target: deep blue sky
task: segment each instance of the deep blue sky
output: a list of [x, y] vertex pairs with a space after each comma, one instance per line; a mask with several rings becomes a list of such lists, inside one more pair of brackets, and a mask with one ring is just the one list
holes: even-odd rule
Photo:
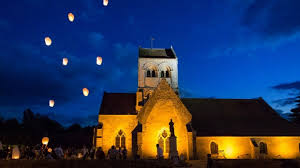
[[[194, 0], [190, 1], [176, 0], [111, 0], [107, 7], [102, 7], [102, 0], [63, 0], [59, 1], [47, 0], [2, 1], [0, 9], [0, 116], [7, 118], [14, 117], [21, 118], [24, 110], [30, 107], [34, 113], [46, 114], [67, 125], [76, 122], [87, 124], [96, 122], [103, 91], [112, 92], [135, 92], [137, 87], [137, 55], [138, 47], [150, 47], [150, 36], [155, 38], [154, 47], [161, 48], [169, 48], [172, 44], [177, 54], [179, 62], [179, 84], [182, 95], [186, 97], [245, 98], [253, 98], [262, 97], [275, 109], [282, 113], [288, 112], [291, 106], [289, 101], [300, 91], [300, 35], [300, 0]], [[53, 44], [48, 48], [44, 43], [45, 36], [51, 36]], [[70, 11], [75, 15], [75, 21], [71, 24], [66, 17]], [[63, 57], [69, 57], [69, 65], [64, 68], [61, 64]], [[103, 56], [103, 64], [99, 67], [95, 63], [97, 56]], [[89, 88], [90, 94], [87, 98], [81, 94], [84, 87]], [[49, 108], [48, 103], [49, 99], [55, 99], [55, 108]]]

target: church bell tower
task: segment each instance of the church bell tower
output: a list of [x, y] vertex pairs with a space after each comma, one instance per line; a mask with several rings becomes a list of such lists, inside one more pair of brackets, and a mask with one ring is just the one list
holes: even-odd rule
[[138, 89], [136, 93], [136, 110], [139, 112], [151, 95], [154, 90], [158, 85], [163, 77], [168, 82], [177, 95], [178, 93], [178, 62], [176, 54], [172, 46], [168, 49], [160, 48], [139, 48], [138, 67]]

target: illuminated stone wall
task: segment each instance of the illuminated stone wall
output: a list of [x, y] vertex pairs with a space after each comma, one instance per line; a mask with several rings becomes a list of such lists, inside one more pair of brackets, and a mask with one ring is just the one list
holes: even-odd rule
[[[179, 98], [175, 93], [166, 80], [162, 80], [154, 92], [141, 111], [137, 116], [139, 121], [143, 125], [142, 139], [142, 143], [141, 147], [142, 151], [142, 158], [154, 158], [156, 155], [156, 144], [159, 144], [159, 140], [163, 132], [166, 131], [168, 137], [170, 136], [169, 125], [170, 119], [172, 119], [174, 123], [175, 136], [177, 136], [177, 148], [179, 155], [183, 154], [187, 158], [189, 158], [188, 132], [187, 131], [186, 124], [190, 122], [192, 116], [182, 103]], [[168, 150], [165, 150], [164, 157], [167, 158], [168, 156]]]
[[[153, 88], [157, 87], [157, 86], [161, 80], [160, 73], [163, 69], [164, 72], [167, 68], [171, 70], [170, 78], [165, 78], [172, 88], [176, 91], [178, 90], [178, 63], [177, 58], [172, 59], [168, 58], [169, 59], [155, 58], [139, 58], [138, 63], [138, 87], [141, 88]], [[147, 69], [152, 69], [152, 68], [157, 70], [158, 72], [157, 77], [146, 77], [146, 73]]]
[[[188, 139], [186, 125], [177, 114], [176, 109], [172, 101], [161, 101], [156, 103], [149, 116], [145, 124], [143, 124], [142, 143], [142, 149], [143, 155], [142, 153], [143, 158], [154, 158], [156, 155], [156, 146], [159, 142], [160, 136], [165, 130], [168, 138], [170, 136], [169, 127], [170, 118], [174, 123], [175, 136], [177, 136], [177, 148], [179, 155], [183, 153], [186, 158], [188, 154]], [[164, 156], [166, 159], [168, 156], [167, 150], [165, 149]]]
[[[212, 157], [223, 159], [223, 158], [232, 159], [255, 159], [262, 158], [269, 159], [267, 158], [286, 159], [291, 159], [299, 157], [299, 149], [300, 137], [197, 137], [196, 139], [197, 159], [206, 159], [208, 153], [210, 153], [210, 142], [214, 142], [218, 144], [219, 151], [219, 155], [212, 155]], [[266, 143], [267, 145], [268, 154], [260, 154], [259, 147], [255, 147], [251, 142], [250, 138], [254, 138], [256, 143], [259, 145], [260, 141]]]
[[132, 153], [132, 134], [131, 134], [133, 130], [137, 125], [137, 120], [136, 115], [99, 115], [99, 122], [103, 122], [102, 133], [103, 137], [101, 143], [101, 139], [97, 139], [96, 141], [96, 145], [97, 147], [102, 146], [103, 150], [107, 155], [107, 151], [112, 147], [110, 146], [115, 145], [115, 139], [119, 131], [121, 130], [124, 132], [126, 139], [126, 147], [128, 151], [128, 156], [131, 157]]

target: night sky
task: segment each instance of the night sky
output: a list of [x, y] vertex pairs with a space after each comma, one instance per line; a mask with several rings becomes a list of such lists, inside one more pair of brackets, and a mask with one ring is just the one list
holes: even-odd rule
[[[7, 118], [16, 117], [21, 120], [24, 109], [30, 108], [34, 113], [46, 114], [65, 125], [77, 122], [84, 125], [96, 123], [103, 92], [135, 92], [137, 88], [137, 68], [138, 46], [150, 48], [150, 38], [154, 37], [154, 48], [168, 48], [172, 45], [178, 57], [179, 66], [179, 85], [182, 97], [239, 98], [255, 98], [262, 97], [275, 109], [280, 113], [289, 112], [293, 98], [300, 92], [300, 0], [295, 0], [179, 0], [110, 0], [109, 5], [104, 7], [101, 0], [13, 0], [1, 2], [0, 20], [0, 116]], [[83, 97], [82, 90], [85, 86], [91, 91], [88, 97]], [[96, 56], [101, 56], [104, 62], [100, 67], [96, 65]], [[70, 11], [76, 16], [74, 22], [69, 22], [67, 16]], [[52, 45], [47, 47], [44, 42], [46, 35], [52, 39]], [[66, 57], [70, 60], [68, 66], [62, 66], [62, 57]], [[55, 99], [55, 108], [48, 107], [49, 99]]]

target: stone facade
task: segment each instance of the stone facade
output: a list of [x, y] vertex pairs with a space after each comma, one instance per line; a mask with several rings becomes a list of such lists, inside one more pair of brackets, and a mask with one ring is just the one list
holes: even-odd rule
[[[128, 93], [112, 93], [108, 96], [103, 98], [99, 114], [99, 125], [96, 133], [94, 142], [96, 147], [102, 147], [106, 153], [112, 145], [119, 147], [126, 147], [128, 151], [128, 157], [132, 158], [138, 154], [141, 158], [156, 158], [156, 143], [162, 148], [165, 159], [169, 157], [170, 147], [170, 136], [169, 123], [172, 118], [174, 125], [174, 130], [176, 137], [178, 155], [183, 156], [187, 159], [206, 159], [207, 154], [212, 154], [212, 158], [231, 159], [242, 159], [295, 158], [299, 157], [300, 147], [300, 129], [295, 127], [290, 123], [279, 117], [276, 112], [261, 99], [253, 100], [198, 99], [189, 99], [179, 98], [178, 89], [178, 79], [177, 58], [173, 48], [169, 49], [142, 49], [138, 62], [138, 87], [137, 92], [132, 94]], [[260, 136], [248, 136], [248, 134], [254, 134]], [[262, 117], [265, 121], [258, 123]], [[270, 126], [265, 123], [270, 120]], [[254, 122], [247, 122], [254, 118]], [[167, 71], [169, 76], [165, 75]], [[163, 54], [161, 56], [156, 53]]]

